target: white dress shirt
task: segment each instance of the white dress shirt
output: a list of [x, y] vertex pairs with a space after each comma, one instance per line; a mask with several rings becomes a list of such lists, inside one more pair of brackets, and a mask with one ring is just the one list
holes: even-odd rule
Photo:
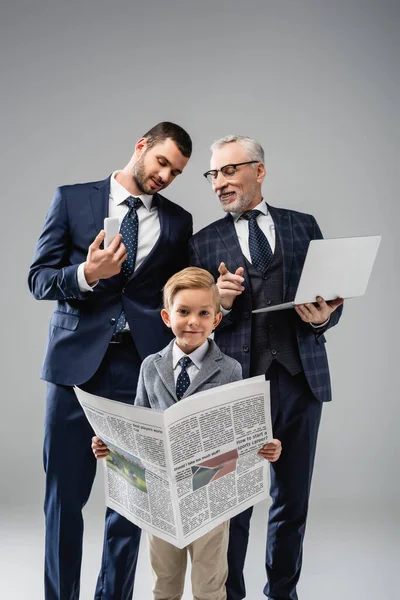
[[[257, 219], [257, 223], [269, 242], [272, 252], [275, 250], [275, 226], [266, 203], [263, 199], [253, 210], [259, 210], [262, 214], [258, 215]], [[243, 213], [232, 213], [231, 214], [242, 253], [250, 263], [252, 263], [250, 254], [249, 243], [249, 221], [243, 218], [241, 218]], [[231, 309], [226, 309], [220, 306], [220, 310], [224, 316], [230, 313]]]
[[[272, 218], [268, 210], [267, 203], [263, 199], [259, 204], [251, 210], [259, 210], [262, 214], [258, 215], [257, 219], [257, 223], [269, 242], [273, 254], [274, 253], [275, 247], [275, 226]], [[233, 219], [236, 232], [242, 252], [246, 258], [251, 264], [251, 259], [249, 247], [249, 228], [248, 221], [241, 217], [243, 213], [230, 213]]]
[[209, 348], [209, 341], [207, 340], [200, 346], [190, 354], [185, 354], [178, 346], [175, 339], [175, 343], [173, 345], [173, 367], [175, 384], [176, 384], [178, 376], [181, 371], [181, 366], [179, 363], [179, 361], [182, 357], [187, 356], [191, 359], [192, 363], [188, 366], [186, 370], [188, 374], [190, 381], [192, 382], [194, 378], [199, 372], [205, 357]]
[[[275, 226], [272, 217], [269, 212], [266, 202], [262, 200], [259, 205], [255, 206], [252, 210], [259, 210], [262, 214], [258, 215], [257, 219], [257, 223], [269, 242], [272, 251], [274, 254], [276, 237], [275, 230]], [[249, 247], [249, 221], [241, 217], [242, 213], [230, 213], [233, 219], [236, 232], [242, 253], [251, 264], [251, 259]], [[329, 317], [324, 323], [318, 325], [310, 324], [313, 328], [325, 327], [329, 321]], [[221, 307], [221, 311], [224, 316], [229, 314], [230, 310], [226, 310]]]
[[[160, 235], [160, 223], [157, 206], [152, 206], [153, 195], [140, 195], [135, 197], [142, 199], [142, 204], [137, 210], [139, 226], [138, 233], [138, 244], [135, 265], [135, 270], [139, 267], [148, 255], [156, 243]], [[109, 209], [108, 217], [117, 217], [120, 221], [120, 225], [129, 208], [125, 201], [132, 195], [116, 180], [115, 176], [120, 171], [114, 171], [110, 180]], [[84, 262], [78, 268], [77, 274], [79, 287], [82, 292], [93, 291], [94, 285], [90, 287], [86, 280], [84, 274]]]

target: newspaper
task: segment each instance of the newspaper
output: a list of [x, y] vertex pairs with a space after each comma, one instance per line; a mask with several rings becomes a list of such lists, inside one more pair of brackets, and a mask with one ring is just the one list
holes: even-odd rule
[[93, 395], [75, 387], [76, 394], [94, 431], [109, 446], [110, 452], [105, 461], [105, 482], [106, 504], [146, 531], [182, 548], [228, 519], [269, 496], [269, 463], [257, 455], [258, 450], [272, 439], [270, 408], [269, 383], [261, 376], [232, 383], [197, 393], [171, 406], [164, 412], [117, 402]]

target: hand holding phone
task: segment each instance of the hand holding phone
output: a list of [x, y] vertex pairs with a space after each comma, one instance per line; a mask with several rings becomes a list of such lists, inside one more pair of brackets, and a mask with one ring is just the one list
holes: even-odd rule
[[119, 218], [115, 217], [106, 217], [104, 220], [104, 229], [105, 233], [104, 246], [104, 250], [110, 245], [112, 241], [119, 232], [120, 227], [120, 223]]
[[[113, 243], [119, 232], [119, 218], [106, 218], [104, 221], [104, 230], [100, 231], [93, 242], [89, 247], [86, 261], [84, 265], [84, 273], [87, 284], [92, 285], [101, 279], [106, 279], [120, 273], [122, 264], [127, 257], [125, 245], [120, 240], [119, 236], [117, 242]], [[111, 245], [113, 251], [104, 251]], [[101, 244], [103, 244], [104, 249], [101, 249]]]

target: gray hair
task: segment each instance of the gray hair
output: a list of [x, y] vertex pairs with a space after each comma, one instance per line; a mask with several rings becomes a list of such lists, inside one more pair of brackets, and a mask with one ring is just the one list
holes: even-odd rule
[[228, 135], [218, 140], [214, 141], [210, 148], [212, 152], [221, 147], [227, 144], [236, 142], [243, 146], [247, 152], [250, 159], [259, 162], [264, 163], [265, 158], [264, 155], [264, 151], [260, 143], [254, 139], [245, 136], [237, 135]]

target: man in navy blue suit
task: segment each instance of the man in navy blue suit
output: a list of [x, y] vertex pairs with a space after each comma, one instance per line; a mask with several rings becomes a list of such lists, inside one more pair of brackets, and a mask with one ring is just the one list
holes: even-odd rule
[[[298, 306], [293, 310], [252, 314], [254, 309], [293, 300], [310, 240], [322, 238], [322, 234], [314, 218], [310, 215], [270, 206], [263, 200], [261, 188], [265, 173], [263, 148], [255, 140], [241, 136], [228, 136], [212, 144], [211, 169], [205, 174], [227, 215], [194, 235], [190, 243], [190, 263], [211, 271], [217, 279], [225, 316], [215, 335], [215, 340], [221, 350], [241, 363], [244, 377], [265, 374], [270, 383], [272, 420], [275, 436], [282, 440], [282, 454], [280, 460], [271, 466], [271, 490], [272, 504], [269, 514], [266, 560], [267, 582], [263, 592], [271, 600], [297, 600], [296, 586], [300, 575], [303, 543], [311, 481], [322, 403], [331, 399], [331, 391], [324, 332], [339, 321], [343, 299], [327, 302], [319, 297], [317, 303]], [[243, 573], [252, 507], [231, 520], [228, 556], [229, 573], [226, 585], [228, 600], [242, 600], [246, 595]]]
[[[66, 186], [57, 189], [43, 228], [29, 273], [29, 288], [36, 299], [57, 301], [50, 324], [47, 348], [41, 375], [47, 382], [44, 452], [44, 463], [46, 474], [45, 510], [46, 528], [45, 565], [45, 600], [77, 600], [79, 596], [83, 532], [82, 509], [89, 497], [95, 474], [96, 462], [91, 450], [92, 431], [71, 387], [76, 384], [89, 392], [127, 403], [134, 403], [140, 365], [143, 359], [164, 347], [170, 341], [170, 333], [161, 321], [162, 287], [169, 277], [187, 265], [188, 241], [192, 233], [192, 218], [189, 213], [160, 194], [183, 170], [191, 156], [192, 144], [189, 135], [177, 124], [163, 122], [152, 128], [137, 141], [134, 153], [126, 167], [102, 181]], [[95, 594], [96, 600], [129, 600], [132, 596], [141, 530], [111, 509], [107, 509], [102, 563]], [[105, 250], [102, 245], [105, 235], [103, 228], [104, 217], [119, 217], [122, 235], [118, 234]]]

